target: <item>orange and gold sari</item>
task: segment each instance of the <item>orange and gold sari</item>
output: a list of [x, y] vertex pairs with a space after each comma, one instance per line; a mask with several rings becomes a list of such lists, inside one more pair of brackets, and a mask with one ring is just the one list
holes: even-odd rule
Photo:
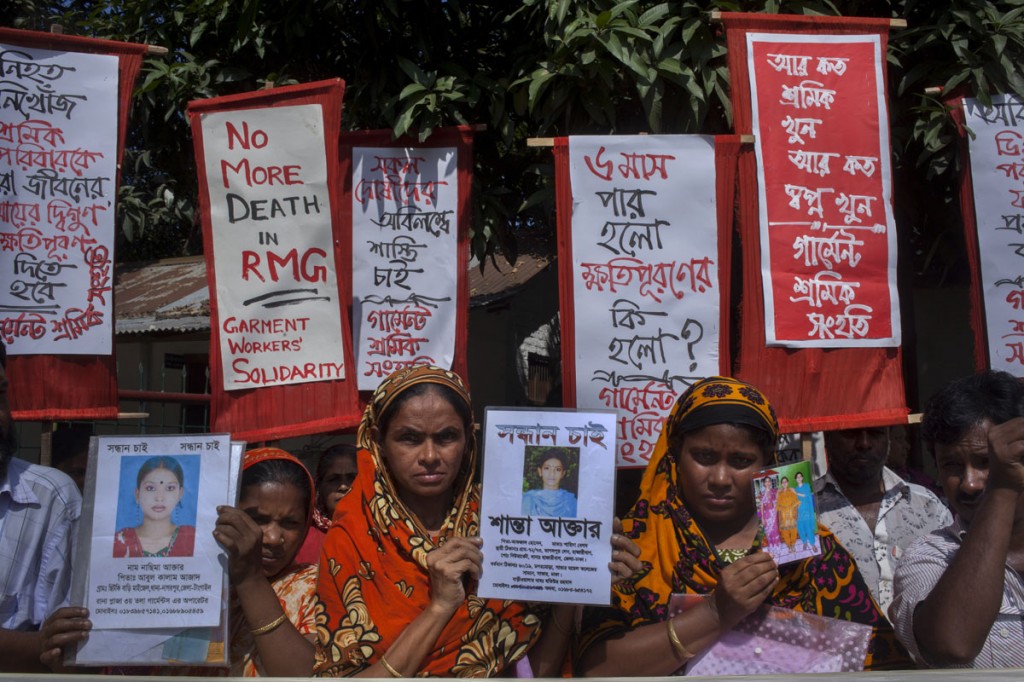
[[[426, 561], [427, 554], [450, 537], [478, 535], [479, 520], [479, 487], [472, 482], [476, 464], [476, 449], [472, 434], [455, 487], [452, 507], [437, 537], [431, 537], [399, 499], [371, 431], [392, 400], [409, 387], [426, 381], [449, 387], [469, 406], [469, 398], [458, 375], [435, 367], [419, 366], [397, 372], [380, 385], [367, 407], [359, 431], [358, 476], [352, 490], [338, 505], [322, 551], [316, 612], [319, 641], [315, 671], [318, 676], [349, 676], [364, 670], [380, 658], [408, 624], [430, 604], [430, 584]], [[490, 677], [500, 675], [524, 656], [539, 637], [544, 610], [517, 602], [481, 599], [471, 594], [451, 619], [417, 673], [423, 676]]]

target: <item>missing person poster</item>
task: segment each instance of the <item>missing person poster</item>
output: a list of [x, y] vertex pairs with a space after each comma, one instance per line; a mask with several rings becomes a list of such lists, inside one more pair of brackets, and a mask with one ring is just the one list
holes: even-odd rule
[[94, 484], [86, 488], [87, 503], [92, 503], [91, 518], [83, 525], [80, 543], [88, 546], [88, 581], [82, 592], [95, 629], [142, 629], [160, 627], [215, 626], [220, 622], [225, 553], [212, 536], [217, 516], [216, 506], [235, 503], [228, 495], [237, 474], [237, 463], [232, 467], [230, 436], [221, 434], [97, 438]]
[[[218, 504], [235, 504], [244, 442], [229, 442], [227, 435], [110, 437], [92, 438], [77, 562], [87, 570], [76, 574], [71, 603], [88, 606], [94, 627], [68, 663], [79, 665], [136, 664], [169, 665], [226, 665], [228, 590], [225, 554], [212, 538]], [[158, 523], [164, 518], [174, 526], [169, 532]], [[113, 504], [96, 504], [100, 500], [113, 500]], [[200, 619], [207, 625], [195, 626]]]
[[484, 565], [479, 587], [480, 597], [549, 602], [606, 605], [610, 603], [610, 580], [609, 569], [614, 501], [616, 442], [615, 411], [539, 410], [488, 408], [485, 415], [483, 484], [480, 533], [483, 540]]

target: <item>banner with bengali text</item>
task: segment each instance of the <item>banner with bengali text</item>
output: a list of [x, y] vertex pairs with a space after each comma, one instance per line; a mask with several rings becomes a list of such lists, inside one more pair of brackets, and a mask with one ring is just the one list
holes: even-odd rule
[[189, 108], [199, 174], [204, 241], [211, 295], [211, 380], [213, 429], [230, 431], [236, 439], [265, 440], [350, 427], [359, 420], [346, 313], [350, 289], [346, 277], [339, 277], [337, 264], [345, 262], [338, 239], [337, 142], [344, 82], [335, 80], [191, 102]]
[[16, 419], [92, 419], [116, 417], [118, 405], [113, 346], [113, 270], [118, 166], [123, 148], [130, 95], [146, 46], [6, 29], [0, 29], [0, 338], [8, 348], [12, 409]]
[[891, 170], [882, 55], [879, 35], [845, 36], [747, 33], [753, 129], [756, 140], [767, 344], [795, 347], [891, 346], [900, 344], [900, 324], [896, 276], [896, 236], [891, 204]]
[[408, 365], [428, 363], [454, 370], [466, 379], [466, 344], [468, 317], [467, 265], [472, 157], [472, 132], [468, 127], [443, 129], [434, 132], [425, 144], [406, 139], [392, 140], [388, 131], [368, 131], [344, 134], [341, 139], [341, 162], [348, 194], [352, 252], [353, 330], [357, 340], [356, 369], [360, 391], [373, 391], [389, 374]]
[[968, 234], [968, 239], [976, 238], [987, 345], [988, 367], [1024, 377], [1024, 245], [1024, 103], [1018, 98], [1008, 95], [992, 96], [992, 105], [987, 107], [974, 98], [964, 98], [962, 104], [966, 125], [974, 135], [966, 136], [969, 147], [970, 175], [974, 213], [972, 222], [976, 235]]
[[743, 255], [737, 356], [733, 374], [764, 391], [775, 407], [783, 433], [906, 423], [908, 411], [903, 381], [898, 297], [895, 285], [895, 233], [892, 218], [884, 68], [889, 19], [751, 14], [723, 12], [720, 17], [725, 28], [735, 129], [738, 134], [755, 134], [755, 147], [739, 155], [737, 218]]
[[[618, 467], [642, 467], [648, 461], [666, 416], [678, 395], [700, 378], [721, 373], [729, 364], [721, 341], [729, 337], [725, 326], [727, 293], [720, 274], [728, 271], [727, 248], [733, 172], [727, 172], [725, 204], [719, 190], [717, 138], [691, 135], [585, 136], [556, 139], [556, 180], [558, 188], [559, 259], [562, 294], [563, 387], [566, 405], [584, 409], [609, 408], [617, 410]], [[739, 139], [723, 140], [722, 152], [730, 151], [733, 169]]]

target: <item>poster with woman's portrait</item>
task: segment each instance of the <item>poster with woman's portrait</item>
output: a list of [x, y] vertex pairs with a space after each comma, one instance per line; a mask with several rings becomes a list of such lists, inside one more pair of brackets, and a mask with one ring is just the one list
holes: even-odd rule
[[761, 541], [762, 549], [770, 554], [779, 565], [821, 554], [816, 508], [812, 484], [812, 465], [809, 460], [767, 468], [757, 474], [753, 480], [754, 495], [762, 530]]
[[232, 459], [229, 435], [208, 434], [171, 436], [102, 436], [97, 439], [86, 488], [84, 511], [81, 523], [79, 561], [88, 565], [85, 581], [77, 577], [73, 597], [89, 609], [94, 630], [170, 628], [217, 626], [221, 617], [226, 555], [213, 537], [218, 505], [233, 504], [229, 496], [238, 474], [238, 463]]
[[538, 410], [487, 408], [484, 427], [483, 486], [481, 509], [481, 536], [483, 540], [484, 565], [478, 593], [481, 597], [586, 604], [609, 604], [608, 573], [614, 502], [616, 436], [614, 411]]

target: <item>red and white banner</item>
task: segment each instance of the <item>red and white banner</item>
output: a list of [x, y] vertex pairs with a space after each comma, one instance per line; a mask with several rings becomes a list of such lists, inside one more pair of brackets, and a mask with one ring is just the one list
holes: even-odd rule
[[[974, 220], [970, 221], [976, 232], [980, 270], [980, 289], [983, 301], [989, 367], [1024, 377], [1024, 248], [1024, 103], [1010, 95], [992, 97], [992, 106], [985, 106], [975, 99], [965, 98], [962, 105], [966, 124], [973, 134], [968, 139]], [[967, 234], [969, 240], [976, 236]]]
[[[744, 150], [739, 157], [738, 223], [743, 255], [739, 351], [733, 374], [763, 390], [773, 402], [783, 433], [906, 423], [907, 408], [902, 375], [898, 305], [889, 270], [895, 266], [895, 250], [888, 245], [895, 236], [889, 205], [889, 183], [847, 186], [838, 181], [881, 182], [883, 159], [888, 164], [888, 143], [882, 141], [887, 111], [879, 93], [887, 92], [882, 67], [887, 47], [889, 19], [723, 13], [735, 128], [738, 134], [757, 134], [758, 150]], [[751, 68], [778, 76], [773, 93], [751, 88]], [[769, 344], [782, 343], [783, 324], [803, 323], [803, 331], [785, 333], [806, 342], [795, 348]], [[872, 216], [854, 211], [851, 222], [845, 220], [854, 196], [871, 197]], [[776, 277], [785, 272], [765, 265], [782, 262], [808, 270], [789, 272], [787, 279], [766, 283], [768, 270]], [[767, 226], [775, 222], [808, 224], [806, 233], [789, 232], [777, 241], [774, 232], [794, 226]], [[817, 270], [804, 267], [805, 255], [820, 247]], [[865, 163], [847, 157], [878, 157], [878, 163], [869, 179]], [[816, 324], [838, 338], [820, 340], [809, 337]], [[884, 224], [884, 235], [846, 227]], [[760, 96], [758, 130], [754, 127], [752, 98]], [[812, 288], [823, 307], [815, 309], [805, 300]], [[851, 103], [846, 91], [862, 92], [867, 102]], [[777, 170], [758, 168], [773, 153]], [[868, 337], [880, 331], [879, 322], [887, 325], [886, 340]], [[786, 67], [799, 74], [806, 55], [807, 76], [783, 74]], [[872, 306], [871, 320], [863, 320], [863, 310], [856, 305]], [[769, 97], [776, 112], [769, 118], [765, 106]], [[807, 188], [809, 192], [793, 189], [787, 195], [785, 184]], [[869, 59], [855, 65], [835, 59]], [[788, 115], [793, 121], [788, 132], [783, 123]], [[837, 71], [839, 62], [847, 67], [841, 76]], [[825, 232], [825, 224], [843, 228]], [[790, 179], [775, 177], [784, 172]]]
[[11, 400], [16, 419], [108, 419], [118, 413], [113, 351], [113, 260], [118, 170], [131, 91], [146, 46], [0, 29], [0, 302], [0, 337], [10, 354]]
[[344, 82], [336, 80], [193, 102], [189, 105], [199, 176], [204, 241], [211, 292], [211, 378], [213, 431], [230, 431], [237, 439], [266, 440], [348, 427], [358, 421], [346, 311], [349, 293], [347, 278], [338, 276], [337, 263], [344, 262], [334, 230], [338, 223], [337, 142]]
[[717, 189], [719, 154], [732, 152], [730, 167], [734, 167], [739, 138], [723, 141], [720, 151], [715, 138], [700, 135], [573, 137], [556, 139], [556, 178], [558, 189], [559, 260], [562, 284], [561, 316], [565, 404], [587, 409], [609, 408], [617, 411], [618, 466], [643, 467], [650, 457], [665, 417], [678, 395], [700, 378], [721, 373], [729, 365], [720, 340], [729, 338], [724, 326], [727, 295], [720, 273], [726, 272], [729, 219], [721, 220], [723, 206], [731, 216], [731, 179], [724, 207]]
[[342, 135], [341, 162], [349, 198], [346, 207], [350, 215], [352, 259], [353, 323], [357, 344], [356, 370], [359, 390], [372, 391], [391, 373], [405, 366], [427, 363], [451, 369], [466, 377], [466, 332], [468, 316], [468, 245], [472, 157], [472, 132], [468, 127], [437, 130], [425, 144], [405, 139], [393, 141], [388, 131], [367, 131]]
[[747, 33], [753, 129], [757, 151], [766, 337], [768, 345], [807, 347], [899, 346], [900, 324], [896, 278], [896, 231], [891, 206], [891, 169], [883, 68], [885, 63], [879, 35], [844, 36]]

